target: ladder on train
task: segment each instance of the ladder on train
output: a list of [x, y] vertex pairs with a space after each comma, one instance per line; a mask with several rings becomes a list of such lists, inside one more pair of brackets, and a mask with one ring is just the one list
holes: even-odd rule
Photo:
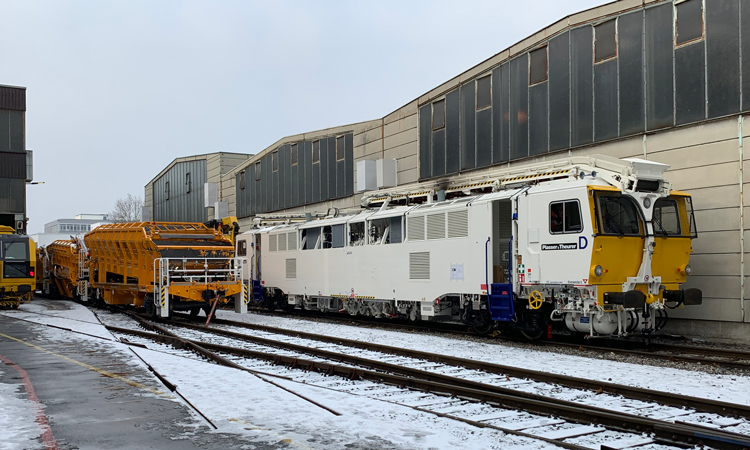
[[88, 291], [89, 269], [86, 265], [86, 258], [87, 250], [81, 241], [77, 244], [82, 248], [78, 253], [78, 271], [77, 290], [81, 301], [86, 302], [88, 301]]

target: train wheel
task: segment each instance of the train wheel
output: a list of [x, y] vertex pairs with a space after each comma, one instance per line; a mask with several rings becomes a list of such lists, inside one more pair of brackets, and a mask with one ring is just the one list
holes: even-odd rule
[[145, 298], [144, 305], [147, 314], [151, 316], [152, 318], [156, 318], [157, 317], [155, 304], [154, 304], [153, 300], [153, 296], [149, 295], [148, 294]]
[[522, 335], [529, 340], [537, 340], [541, 338], [545, 333], [545, 330], [539, 330], [535, 332], [531, 332], [521, 331]]
[[191, 318], [195, 318], [199, 315], [201, 308], [193, 308], [191, 309], [190, 310], [190, 316]]
[[18, 303], [15, 303], [10, 306], [11, 309], [18, 309], [19, 305]]

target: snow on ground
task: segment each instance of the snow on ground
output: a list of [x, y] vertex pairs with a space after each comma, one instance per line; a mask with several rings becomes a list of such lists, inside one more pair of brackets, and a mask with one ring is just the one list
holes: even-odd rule
[[[339, 412], [338, 416], [254, 375], [209, 363], [146, 349], [132, 349], [176, 386], [178, 391], [213, 422], [218, 428], [217, 432], [235, 434], [252, 447], [252, 443], [287, 444], [302, 450], [313, 449], [365, 448], [372, 449], [543, 449], [556, 447], [536, 440], [510, 435], [491, 429], [481, 429], [387, 402], [271, 377], [267, 378], [289, 390]], [[47, 309], [42, 301], [23, 305], [16, 311], [2, 311], [0, 315], [43, 324], [51, 324], [92, 335], [113, 338], [88, 308], [69, 302], [49, 302], [61, 306], [56, 309]], [[34, 419], [33, 410], [21, 397], [18, 385], [0, 384], [0, 450], [27, 448], [22, 442], [39, 437], [40, 431]], [[88, 351], [101, 351], [118, 354], [124, 363], [144, 367], [142, 363], [126, 345], [51, 327], [38, 327], [43, 338], [57, 342], [78, 343]], [[196, 426], [206, 423], [199, 415], [193, 413]], [[143, 390], [142, 395], [151, 396], [157, 394]], [[169, 395], [173, 401], [182, 402], [177, 396]], [[145, 384], [153, 386], [154, 379]], [[144, 371], [144, 377], [151, 377]]]
[[503, 345], [503, 341], [493, 342], [476, 342], [432, 335], [403, 332], [305, 320], [288, 317], [261, 315], [251, 313], [242, 315], [229, 311], [216, 312], [219, 318], [319, 334], [459, 357], [509, 366], [627, 385], [661, 391], [679, 393], [685, 395], [734, 403], [750, 405], [750, 376], [711, 374], [667, 367], [660, 367], [604, 360], [585, 356], [577, 356], [532, 350]]
[[[38, 439], [41, 435], [42, 429], [35, 420], [36, 406], [27, 396], [22, 384], [0, 383], [0, 450], [9, 450], [33, 448], [38, 446]], [[7, 374], [14, 375], [15, 370], [6, 366], [0, 362], [0, 377]]]

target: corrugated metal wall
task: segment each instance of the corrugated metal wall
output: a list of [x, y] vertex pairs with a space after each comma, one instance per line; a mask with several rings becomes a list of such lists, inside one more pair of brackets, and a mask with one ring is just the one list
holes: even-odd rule
[[[634, 134], [717, 118], [750, 110], [750, 2], [746, 0], [687, 0], [676, 5], [672, 2], [660, 3], [565, 31], [462, 85], [419, 109], [419, 177], [426, 179], [605, 141]], [[491, 77], [491, 107], [476, 103], [483, 77]], [[542, 68], [548, 72], [536, 78], [531, 67]], [[531, 54], [537, 57], [546, 52], [546, 58], [529, 60]], [[440, 108], [436, 125], [434, 108]]]
[[[237, 214], [240, 218], [262, 213], [266, 213], [345, 197], [353, 194], [354, 182], [353, 132], [340, 135], [282, 145], [277, 151], [269, 153], [237, 174], [235, 180]], [[316, 159], [312, 159], [314, 147]], [[292, 160], [296, 152], [296, 163]], [[275, 167], [274, 158], [278, 158]]]
[[[4, 86], [0, 86], [0, 213], [11, 214], [25, 214], [25, 188], [26, 166], [25, 135], [25, 113], [26, 105], [25, 98], [26, 89]], [[15, 224], [14, 220], [10, 220], [11, 224]]]
[[207, 178], [206, 159], [198, 160], [177, 163], [159, 178], [153, 182], [153, 221], [179, 222], [206, 222], [207, 214], [204, 204], [204, 184]]

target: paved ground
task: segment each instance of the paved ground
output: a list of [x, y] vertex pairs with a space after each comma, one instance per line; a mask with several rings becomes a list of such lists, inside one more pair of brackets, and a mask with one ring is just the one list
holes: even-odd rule
[[[205, 448], [216, 449], [265, 449], [286, 448], [284, 443], [272, 446], [244, 441], [240, 436], [215, 433], [205, 422], [191, 415], [186, 404], [153, 395], [154, 390], [169, 396], [168, 390], [146, 369], [123, 363], [122, 354], [99, 351], [78, 342], [55, 342], [44, 338], [39, 325], [0, 316], [0, 365], [4, 364], [0, 382], [18, 385], [24, 382], [23, 371], [27, 374], [27, 385], [18, 392], [19, 397], [27, 398], [29, 389], [33, 390], [42, 406], [51, 431], [23, 449], [51, 449], [54, 442], [59, 449], [189, 449]], [[116, 374], [118, 378], [103, 375], [96, 369]], [[37, 416], [37, 422], [45, 420]]]

